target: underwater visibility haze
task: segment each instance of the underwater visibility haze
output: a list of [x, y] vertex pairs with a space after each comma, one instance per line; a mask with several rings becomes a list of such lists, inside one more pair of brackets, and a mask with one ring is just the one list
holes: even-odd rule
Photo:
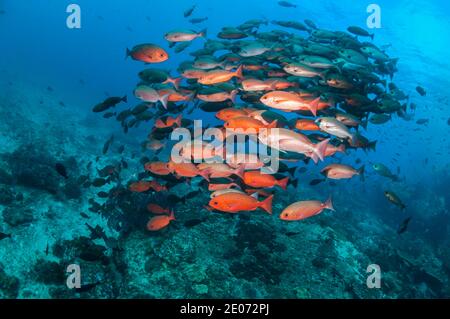
[[450, 4], [445, 0], [380, 1], [174, 0], [92, 1], [0, 0], [0, 299], [130, 298], [232, 298], [349, 299], [450, 298], [450, 251], [449, 108]]

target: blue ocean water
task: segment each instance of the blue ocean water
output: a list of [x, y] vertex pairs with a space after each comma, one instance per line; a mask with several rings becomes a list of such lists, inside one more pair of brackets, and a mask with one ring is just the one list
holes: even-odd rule
[[[320, 29], [344, 31], [351, 25], [366, 27], [368, 1], [293, 1], [295, 8], [282, 7], [275, 1], [236, 1], [170, 0], [162, 2], [148, 0], [120, 1], [98, 1], [2, 0], [0, 4], [1, 73], [0, 84], [0, 232], [5, 238], [0, 239], [0, 298], [225, 298], [446, 298], [450, 297], [449, 206], [449, 73], [450, 4], [446, 1], [376, 1], [381, 9], [381, 28], [368, 30], [375, 35], [373, 44], [384, 47], [390, 57], [399, 59], [393, 81], [406, 95], [408, 120], [392, 113], [392, 119], [382, 125], [369, 124], [361, 133], [371, 141], [377, 141], [376, 151], [350, 150], [318, 164], [288, 163], [307, 168], [305, 172], [297, 172], [298, 187], [276, 192], [272, 216], [259, 212], [232, 214], [210, 212], [202, 207], [209, 202], [209, 193], [198, 177], [190, 182], [173, 183], [172, 197], [164, 192], [132, 194], [126, 191], [129, 182], [140, 180], [144, 163], [168, 154], [142, 150], [141, 145], [155, 125], [154, 121], [142, 123], [125, 134], [119, 122], [92, 112], [92, 107], [110, 96], [128, 96], [128, 101], [114, 108], [118, 112], [140, 104], [133, 91], [139, 81], [137, 74], [147, 66], [168, 70], [175, 76], [181, 62], [193, 60], [189, 53], [202, 48], [225, 27], [235, 27], [251, 19], [294, 21], [312, 20]], [[314, 199], [324, 201], [331, 194], [336, 212], [328, 211], [301, 221], [287, 222], [277, 219], [281, 211], [292, 202]], [[322, 178], [320, 170], [330, 163], [343, 163], [357, 168], [365, 164], [365, 180], [354, 179], [310, 185], [310, 181]], [[155, 43], [168, 51], [171, 57], [163, 63], [149, 66], [126, 57], [126, 50], [142, 43]], [[165, 229], [153, 234], [144, 228], [151, 215], [144, 209], [148, 202], [174, 207], [176, 219]], [[197, 39], [183, 52], [175, 53], [163, 36], [172, 29], [193, 29], [199, 31], [207, 28], [207, 39]], [[71, 264], [81, 265], [83, 284], [96, 284], [85, 293], [66, 287], [67, 266]], [[108, 165], [121, 168], [117, 178], [101, 189], [92, 185]], [[66, 8], [73, 2], [81, 7], [81, 29], [68, 29]], [[183, 118], [200, 119], [212, 125], [221, 124], [213, 115], [196, 107], [190, 115], [183, 111]], [[369, 265], [378, 265], [381, 272], [381, 288], [368, 288]], [[259, 32], [282, 30], [305, 36], [309, 34], [270, 24], [261, 26]], [[395, 181], [379, 174], [373, 167], [381, 162], [397, 177]], [[407, 208], [401, 209], [386, 198], [385, 191], [393, 192]], [[55, 163], [63, 163], [68, 179], [55, 172]], [[112, 134], [115, 139], [106, 155], [101, 150]], [[411, 216], [406, 232], [398, 234], [398, 226]], [[195, 3], [196, 7], [191, 17], [185, 18], [182, 13]], [[193, 26], [188, 19], [208, 17], [205, 22]], [[415, 90], [419, 86], [427, 90], [424, 97]], [[125, 152], [116, 151], [121, 144]]]

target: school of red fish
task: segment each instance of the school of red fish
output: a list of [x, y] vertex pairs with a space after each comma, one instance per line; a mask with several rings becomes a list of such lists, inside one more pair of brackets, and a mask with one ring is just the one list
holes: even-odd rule
[[[224, 27], [214, 40], [205, 31], [173, 30], [163, 36], [175, 53], [180, 53], [188, 48], [193, 41], [202, 41], [203, 48], [189, 53], [194, 59], [179, 64], [177, 76], [159, 68], [146, 68], [138, 74], [140, 81], [133, 93], [143, 103], [116, 116], [127, 133], [129, 128], [154, 120], [152, 129], [143, 147], [158, 154], [164, 149], [173, 130], [182, 127], [191, 129], [193, 123], [188, 117], [196, 110], [212, 113], [221, 124], [216, 127], [222, 130], [252, 129], [259, 133], [258, 140], [270, 148], [276, 147], [281, 161], [279, 170], [270, 175], [260, 170], [267, 165], [257, 154], [246, 154], [243, 161], [233, 157], [225, 163], [160, 161], [156, 158], [145, 163], [143, 168], [154, 178], [135, 181], [128, 186], [132, 192], [166, 192], [168, 188], [164, 181], [174, 177], [181, 182], [197, 177], [204, 179], [207, 189], [211, 192], [210, 201], [204, 205], [208, 210], [229, 213], [235, 213], [259, 210], [272, 214], [272, 202], [278, 188], [285, 190], [289, 187], [296, 187], [295, 169], [311, 160], [317, 164], [338, 153], [346, 154], [352, 149], [375, 150], [376, 141], [370, 141], [360, 133], [370, 124], [378, 125], [377, 119], [396, 113], [400, 116], [405, 110], [405, 95], [392, 81], [398, 59], [389, 58], [384, 49], [373, 44], [373, 35], [358, 27], [350, 27], [345, 31], [333, 31], [318, 28], [313, 22], [250, 20], [236, 27]], [[324, 200], [304, 200], [293, 203], [280, 212], [279, 218], [286, 221], [298, 221], [317, 215], [326, 210], [334, 211], [331, 197]], [[155, 65], [171, 60], [163, 39], [160, 44], [144, 43], [127, 50], [127, 57], [139, 62]], [[148, 203], [148, 211], [155, 215], [147, 224], [148, 231], [158, 231], [168, 226], [175, 218], [174, 209]], [[358, 169], [341, 163], [332, 163], [320, 170], [326, 178], [335, 180], [350, 179], [357, 175], [364, 176], [364, 166]], [[197, 145], [185, 145], [179, 153], [183, 157], [192, 160], [204, 160], [219, 154], [211, 152], [207, 141]], [[103, 112], [121, 102], [126, 102], [126, 98], [110, 98], [94, 108], [95, 112]], [[286, 29], [266, 31], [270, 24]], [[271, 129], [277, 129], [277, 134], [271, 134]], [[194, 158], [193, 154], [200, 154], [200, 158]]]

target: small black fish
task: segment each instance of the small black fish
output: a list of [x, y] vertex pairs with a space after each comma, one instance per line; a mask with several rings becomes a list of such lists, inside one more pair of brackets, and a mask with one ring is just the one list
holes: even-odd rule
[[124, 145], [120, 145], [117, 150], [118, 153], [121, 154], [124, 152], [125, 148], [125, 146]]
[[412, 218], [413, 217], [409, 217], [405, 219], [400, 225], [397, 231], [398, 234], [401, 234], [405, 232], [408, 228], [410, 222]]
[[114, 140], [114, 135], [112, 135], [105, 143], [102, 150], [103, 155], [104, 155], [108, 152], [109, 148], [112, 144]]
[[11, 234], [7, 234], [0, 232], [0, 240], [2, 240], [8, 238], [12, 238]]
[[101, 238], [102, 239], [106, 238], [106, 235], [104, 230], [101, 226], [97, 225], [95, 228], [91, 226], [87, 223], [85, 223], [91, 234], [90, 237], [93, 240]]
[[48, 241], [46, 247], [45, 251], [45, 255], [48, 256], [50, 248], [49, 249], [49, 245]]
[[106, 99], [102, 102], [94, 106], [94, 107], [92, 110], [93, 112], [98, 113], [103, 112], [109, 109], [110, 108], [114, 107], [118, 104], [122, 102], [127, 103], [127, 96], [122, 96], [124, 97], [110, 97]]
[[200, 224], [206, 220], [204, 219], [193, 219], [186, 221], [184, 224], [185, 227], [187, 228], [191, 228]]
[[78, 294], [79, 293], [87, 292], [93, 289], [101, 283], [100, 281], [97, 282], [89, 284], [82, 284], [80, 288], [75, 288], [75, 290]]
[[48, 86], [47, 89], [47, 91], [52, 92], [55, 90], [50, 86]]
[[59, 163], [58, 163], [56, 164], [55, 165], [55, 169], [59, 175], [60, 175], [66, 179], [68, 179], [68, 176], [66, 168], [63, 164]]
[[427, 124], [429, 123], [429, 119], [420, 119], [416, 121], [417, 124], [422, 125]]
[[295, 8], [298, 6], [290, 2], [286, 1], [279, 1], [278, 4], [283, 7], [290, 8]]
[[97, 192], [97, 196], [100, 198], [109, 198], [109, 193], [102, 191], [98, 193]]
[[195, 24], [201, 23], [208, 20], [208, 17], [203, 17], [205, 18], [194, 18], [189, 20], [190, 23]]
[[89, 217], [86, 213], [82, 212], [81, 211], [80, 216], [86, 219], [89, 219]]
[[289, 231], [291, 232], [288, 232], [287, 231], [286, 236], [291, 237], [297, 235], [301, 234], [299, 233], [301, 232], [295, 232]]
[[325, 179], [315, 179], [311, 181], [310, 181], [309, 185], [312, 186], [318, 185], [319, 184], [325, 181]]
[[101, 187], [107, 184], [109, 182], [106, 179], [102, 178], [96, 178], [92, 183], [93, 186], [96, 187]]
[[194, 5], [188, 9], [184, 12], [184, 17], [186, 18], [190, 16], [191, 16], [194, 11], [196, 7], [196, 5]]
[[117, 115], [116, 114], [115, 112], [108, 112], [104, 114], [103, 117], [104, 118], [106, 119], [111, 118]]
[[418, 86], [417, 85], [416, 90], [421, 96], [425, 96], [426, 94], [426, 92], [424, 88], [420, 86]]

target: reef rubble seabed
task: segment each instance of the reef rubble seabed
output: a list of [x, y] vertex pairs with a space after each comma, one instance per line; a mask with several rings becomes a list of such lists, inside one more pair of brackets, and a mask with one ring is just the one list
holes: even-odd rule
[[[86, 163], [96, 162], [102, 143], [111, 133], [107, 128], [91, 125], [89, 120], [68, 109], [51, 108], [58, 103], [47, 97], [50, 112], [46, 113], [47, 120], [39, 120], [37, 111], [33, 111], [41, 92], [35, 96], [28, 94], [39, 90], [22, 85], [16, 85], [0, 97], [0, 131], [0, 232], [13, 236], [0, 241], [0, 298], [422, 298], [449, 297], [450, 254], [448, 250], [438, 248], [413, 234], [405, 233], [400, 237], [378, 217], [362, 198], [353, 198], [351, 207], [344, 201], [346, 189], [342, 189], [334, 202], [339, 212], [322, 214], [314, 218], [297, 223], [286, 223], [264, 214], [249, 213], [234, 215], [213, 213], [193, 207], [203, 207], [208, 195], [202, 193], [177, 205], [177, 219], [171, 226], [155, 234], [144, 230], [139, 222], [128, 225], [127, 231], [115, 232], [111, 217], [89, 211], [93, 190], [79, 185], [76, 181], [80, 176], [88, 174]], [[89, 288], [79, 292], [66, 288], [67, 265], [74, 263], [81, 265], [83, 285], [90, 284]], [[303, 195], [323, 197], [314, 190], [300, 188], [277, 198], [273, 208], [276, 215], [291, 199]], [[369, 289], [366, 284], [368, 264], [380, 265], [382, 273], [380, 289]], [[110, 211], [111, 216], [117, 213], [119, 225], [122, 212], [130, 213], [130, 220], [148, 218], [141, 212], [130, 212], [124, 203], [120, 212]], [[71, 174], [67, 180], [54, 172], [54, 162], [63, 162]], [[86, 224], [103, 227], [109, 239], [94, 238]], [[108, 156], [108, 163], [131, 158], [131, 153]], [[137, 169], [131, 167], [125, 171], [129, 179]], [[139, 200], [136, 195], [129, 195], [125, 203]], [[101, 159], [96, 164], [100, 167], [108, 164]]]

